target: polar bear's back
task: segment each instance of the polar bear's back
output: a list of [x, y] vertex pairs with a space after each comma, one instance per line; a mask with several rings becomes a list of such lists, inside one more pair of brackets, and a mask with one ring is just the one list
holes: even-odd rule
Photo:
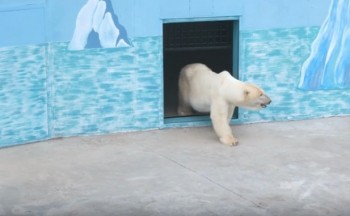
[[211, 101], [214, 91], [217, 91], [217, 88], [219, 80], [219, 75], [213, 71], [205, 65], [200, 63], [196, 63], [185, 66], [180, 73], [179, 86], [183, 96], [185, 102], [190, 104], [195, 110], [202, 112], [209, 112], [210, 108]]
[[190, 74], [202, 71], [211, 71], [209, 72], [213, 71], [204, 64], [200, 63], [192, 63], [194, 64], [189, 64], [182, 68], [182, 72], [183, 71], [188, 74]]
[[[202, 85], [200, 86], [212, 84], [213, 80], [217, 79], [217, 74], [205, 65], [200, 63], [193, 63], [195, 64], [190, 64], [184, 67], [181, 71], [180, 77], [184, 78], [191, 83], [191, 86], [196, 85]], [[210, 81], [206, 81], [209, 80], [210, 78]]]

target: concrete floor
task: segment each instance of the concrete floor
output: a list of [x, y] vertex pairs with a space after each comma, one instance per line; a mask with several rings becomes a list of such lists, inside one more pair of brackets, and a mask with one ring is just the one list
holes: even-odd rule
[[269, 216], [292, 215], [298, 216], [327, 215], [337, 216], [350, 214], [350, 116], [324, 119], [292, 122], [243, 125], [233, 127], [236, 135], [240, 140], [238, 147], [230, 147], [220, 144], [210, 127], [171, 129], [132, 133], [59, 139], [9, 148], [0, 149], [0, 215], [28, 215], [39, 216], [44, 215], [71, 216], [140, 215], [179, 216], [184, 215], [245, 216], [264, 215]]

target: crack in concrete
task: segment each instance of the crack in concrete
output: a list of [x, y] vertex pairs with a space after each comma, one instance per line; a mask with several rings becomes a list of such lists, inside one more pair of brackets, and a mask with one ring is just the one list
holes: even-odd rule
[[163, 155], [158, 155], [169, 161], [170, 161], [183, 168], [203, 178], [217, 186], [227, 191], [243, 200], [250, 202], [253, 206], [258, 207], [256, 208], [267, 210], [264, 206], [249, 199], [238, 193], [223, 185], [213, 180], [207, 176], [204, 175], [199, 173], [195, 170], [188, 167], [182, 164], [171, 158], [167, 157]]

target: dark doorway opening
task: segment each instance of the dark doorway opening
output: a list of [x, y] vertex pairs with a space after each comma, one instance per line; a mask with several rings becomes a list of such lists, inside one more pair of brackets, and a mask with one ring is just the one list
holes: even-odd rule
[[[238, 79], [238, 58], [239, 46], [238, 42], [239, 32], [238, 20], [225, 20], [223, 21], [210, 21], [190, 22], [168, 23], [163, 24], [163, 67], [164, 75], [164, 118], [170, 118], [179, 117], [177, 113], [178, 97], [178, 79], [181, 68], [190, 63], [204, 63], [215, 72], [219, 72], [226, 70], [230, 72]], [[237, 109], [233, 118], [238, 118]], [[202, 114], [193, 114], [196, 115], [204, 115]]]

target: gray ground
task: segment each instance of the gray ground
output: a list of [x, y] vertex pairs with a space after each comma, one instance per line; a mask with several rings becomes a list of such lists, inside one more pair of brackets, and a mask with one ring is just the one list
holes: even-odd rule
[[240, 145], [236, 147], [229, 147], [219, 143], [211, 127], [158, 130], [154, 131], [59, 139], [9, 148], [0, 149], [0, 215], [59, 215], [95, 216], [114, 215], [172, 215], [216, 215], [220, 216], [255, 215], [277, 216], [282, 215], [310, 216], [315, 215], [350, 215], [350, 116], [324, 119], [292, 122], [257, 124], [234, 126], [235, 135], [240, 139]]

